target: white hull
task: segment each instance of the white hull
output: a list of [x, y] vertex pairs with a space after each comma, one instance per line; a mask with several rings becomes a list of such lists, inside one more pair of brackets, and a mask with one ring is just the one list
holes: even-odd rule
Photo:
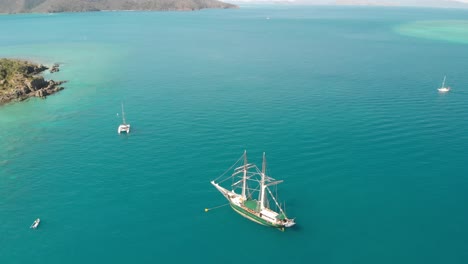
[[441, 93], [445, 93], [450, 91], [450, 87], [446, 86], [445, 84], [446, 80], [446, 76], [445, 75], [442, 83], [442, 86], [437, 90]]
[[40, 218], [36, 219], [30, 227], [30, 228], [35, 229], [37, 228], [40, 223], [40, 219], [38, 219]]
[[450, 88], [446, 87], [441, 87], [443, 88], [438, 88], [438, 91], [442, 93], [449, 92], [450, 90]]
[[128, 124], [123, 124], [118, 127], [118, 132], [119, 134], [123, 132], [128, 133], [130, 133], [130, 125]]

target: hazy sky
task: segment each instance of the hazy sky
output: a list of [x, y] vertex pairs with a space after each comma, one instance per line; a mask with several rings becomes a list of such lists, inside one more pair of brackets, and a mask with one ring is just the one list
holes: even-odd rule
[[[401, 5], [430, 5], [451, 6], [458, 3], [464, 3], [468, 4], [468, 0], [345, 0], [344, 1], [353, 2], [384, 3], [393, 3]], [[320, 4], [334, 4], [337, 0], [233, 0], [233, 1], [238, 2], [294, 2], [299, 3]], [[339, 1], [343, 1], [343, 0], [338, 0]]]

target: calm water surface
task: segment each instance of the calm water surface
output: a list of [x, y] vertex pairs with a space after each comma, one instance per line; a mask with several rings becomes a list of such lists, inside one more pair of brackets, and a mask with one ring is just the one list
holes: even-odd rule
[[[468, 45], [449, 37], [400, 33], [400, 28], [421, 21], [465, 21], [468, 11], [444, 9], [258, 6], [247, 6], [238, 10], [206, 10], [198, 12], [112, 12], [42, 15], [35, 14], [0, 16], [0, 56], [29, 59], [46, 64], [62, 63], [61, 71], [46, 78], [69, 81], [65, 90], [44, 100], [36, 99], [0, 107], [0, 263], [220, 263], [271, 263], [468, 263], [468, 231], [468, 193]], [[246, 148], [251, 161], [260, 164], [262, 152], [266, 151], [271, 176], [286, 181], [280, 187], [280, 200], [286, 203], [288, 216], [296, 217], [298, 225], [284, 233], [249, 222], [226, 207], [204, 213], [204, 208], [225, 204], [225, 199], [209, 183], [235, 162]], [[117, 135], [122, 100], [133, 132], [129, 135]], [[445, 74], [453, 90], [447, 94], [436, 93]], [[36, 231], [27, 228], [37, 216], [43, 220]]]

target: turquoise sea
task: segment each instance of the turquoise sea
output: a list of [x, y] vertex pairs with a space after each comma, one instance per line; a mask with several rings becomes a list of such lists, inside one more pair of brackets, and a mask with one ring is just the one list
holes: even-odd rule
[[[116, 12], [4, 15], [0, 16], [0, 57], [23, 58], [46, 64], [61, 63], [61, 72], [45, 77], [68, 81], [66, 89], [44, 100], [36, 99], [0, 107], [0, 264], [61, 263], [373, 263], [468, 263], [468, 35], [463, 31], [468, 19], [468, 10], [370, 7], [308, 7], [247, 5], [237, 10], [206, 10], [194, 12]], [[209, 182], [219, 176], [241, 156], [244, 150], [248, 151], [249, 159], [260, 165], [262, 152], [266, 152], [271, 177], [285, 180], [279, 187], [280, 201], [285, 202], [288, 215], [296, 218], [297, 226], [282, 232], [250, 222], [226, 207], [204, 212], [205, 208], [226, 204], [225, 199]], [[117, 135], [122, 100], [133, 131], [128, 135]], [[452, 91], [446, 94], [436, 92], [445, 74]], [[36, 231], [28, 228], [38, 216], [43, 221]]]

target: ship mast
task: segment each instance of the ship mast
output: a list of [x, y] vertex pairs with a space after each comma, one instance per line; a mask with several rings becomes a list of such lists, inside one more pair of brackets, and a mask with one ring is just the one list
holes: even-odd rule
[[260, 208], [261, 210], [265, 208], [265, 190], [267, 186], [265, 184], [266, 165], [266, 163], [265, 153], [264, 151], [263, 156], [262, 171], [261, 175], [260, 188]]
[[247, 158], [246, 149], [244, 152], [244, 160], [243, 177], [243, 181], [242, 194], [242, 198], [245, 199], [246, 199], [246, 194], [247, 176], [247, 171], [248, 167]]
[[123, 124], [125, 125], [126, 124], [124, 111], [123, 102], [121, 104], [122, 112]]

